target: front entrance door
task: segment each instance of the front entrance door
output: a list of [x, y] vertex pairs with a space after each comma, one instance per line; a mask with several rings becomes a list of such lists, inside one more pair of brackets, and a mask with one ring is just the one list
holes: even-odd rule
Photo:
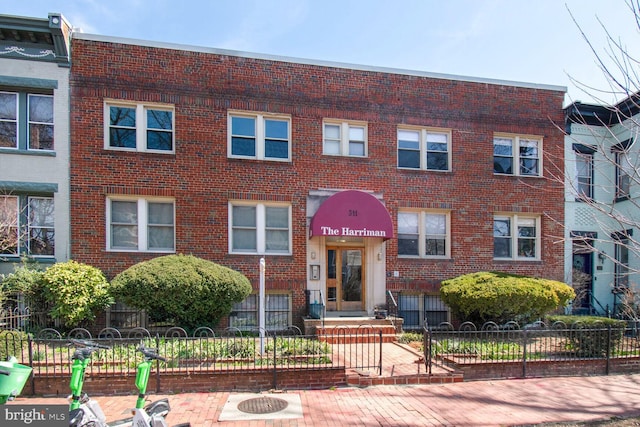
[[332, 311], [358, 311], [363, 310], [364, 305], [363, 248], [357, 248], [329, 247], [327, 251], [327, 310]]
[[577, 240], [573, 240], [573, 258], [572, 281], [576, 296], [573, 303], [573, 310], [574, 314], [591, 314], [592, 308], [593, 276], [593, 268], [592, 264], [593, 254], [593, 241]]

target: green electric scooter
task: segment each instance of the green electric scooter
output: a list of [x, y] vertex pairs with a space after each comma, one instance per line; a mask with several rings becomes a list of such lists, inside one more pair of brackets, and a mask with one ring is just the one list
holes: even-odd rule
[[19, 364], [16, 358], [12, 356], [5, 362], [0, 362], [0, 405], [4, 404], [8, 401], [12, 400], [20, 394], [32, 371], [31, 367]]
[[[124, 427], [128, 426], [145, 427], [167, 427], [166, 422], [164, 418], [170, 410], [168, 399], [161, 399], [145, 406], [147, 386], [151, 370], [153, 360], [165, 360], [153, 350], [142, 347], [138, 349], [145, 357], [143, 361], [139, 363], [137, 367], [135, 384], [139, 392], [136, 402], [136, 407], [132, 410], [133, 418], [106, 423], [106, 418], [98, 403], [82, 393], [85, 371], [90, 362], [91, 354], [101, 349], [110, 348], [89, 341], [79, 340], [71, 340], [77, 348], [73, 355], [72, 374], [70, 384], [72, 395], [70, 399], [70, 412], [69, 427], [109, 427], [113, 426]], [[174, 427], [189, 427], [191, 423], [184, 423]]]

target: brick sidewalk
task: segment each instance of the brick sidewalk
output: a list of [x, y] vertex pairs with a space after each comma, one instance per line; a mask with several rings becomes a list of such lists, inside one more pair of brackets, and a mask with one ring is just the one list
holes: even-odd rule
[[[363, 388], [347, 387], [328, 390], [288, 390], [300, 396], [303, 418], [287, 419], [259, 419], [249, 422], [217, 421], [231, 393], [226, 392], [204, 393], [188, 393], [168, 396], [173, 408], [167, 419], [169, 425], [190, 421], [193, 427], [243, 425], [258, 426], [313, 426], [324, 427], [349, 425], [372, 426], [499, 426], [528, 425], [552, 422], [601, 420], [612, 417], [640, 416], [640, 374], [586, 377], [564, 377], [467, 382], [406, 386], [379, 386]], [[96, 398], [110, 421], [126, 417], [135, 400], [135, 396], [101, 396]], [[21, 398], [9, 404], [21, 404], [66, 403], [62, 398]], [[255, 394], [255, 396], [277, 396], [277, 394]], [[154, 399], [165, 396], [150, 396]]]

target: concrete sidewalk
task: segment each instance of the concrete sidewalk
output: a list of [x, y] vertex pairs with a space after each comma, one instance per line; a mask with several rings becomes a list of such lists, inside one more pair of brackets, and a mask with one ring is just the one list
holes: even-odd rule
[[[193, 427], [242, 425], [247, 426], [313, 426], [324, 427], [349, 425], [360, 426], [502, 426], [529, 425], [552, 422], [589, 421], [620, 417], [640, 416], [640, 374], [585, 377], [564, 377], [464, 382], [441, 384], [391, 386], [387, 385], [363, 388], [349, 387], [326, 390], [290, 390], [285, 393], [269, 393], [255, 394], [222, 392], [169, 395], [172, 410], [166, 419], [170, 425], [189, 421]], [[284, 401], [297, 403], [278, 411], [266, 414], [243, 413], [243, 418], [236, 418], [238, 403], [264, 396], [276, 402]], [[109, 421], [128, 417], [128, 410], [135, 402], [135, 396], [96, 396]], [[67, 403], [63, 398], [20, 398], [8, 404], [56, 404]], [[149, 396], [154, 399], [165, 396]]]

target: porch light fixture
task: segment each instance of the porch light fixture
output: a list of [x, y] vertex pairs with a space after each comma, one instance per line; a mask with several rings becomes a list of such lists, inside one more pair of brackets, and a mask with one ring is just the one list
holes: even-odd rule
[[603, 251], [603, 252], [598, 253], [598, 258], [601, 263], [603, 263], [605, 261], [606, 257], [606, 252]]

